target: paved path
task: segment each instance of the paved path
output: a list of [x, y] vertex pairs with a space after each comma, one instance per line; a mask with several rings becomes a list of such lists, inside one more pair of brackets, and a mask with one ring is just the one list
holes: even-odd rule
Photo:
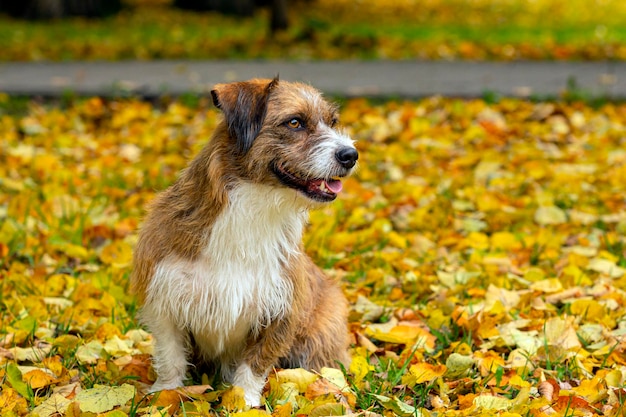
[[342, 96], [397, 97], [419, 97], [433, 95], [464, 97], [477, 97], [489, 92], [506, 96], [556, 96], [573, 85], [583, 93], [612, 98], [626, 99], [626, 62], [522, 62], [500, 63], [489, 62], [393, 61], [339, 61], [307, 62], [273, 61], [123, 61], [117, 62], [21, 63], [0, 63], [0, 93], [49, 96], [71, 92], [82, 95], [109, 95], [129, 92], [146, 96], [153, 96], [165, 93], [176, 95], [188, 92], [206, 93], [214, 83], [258, 77], [272, 77], [278, 73], [282, 79], [306, 81], [329, 94]]

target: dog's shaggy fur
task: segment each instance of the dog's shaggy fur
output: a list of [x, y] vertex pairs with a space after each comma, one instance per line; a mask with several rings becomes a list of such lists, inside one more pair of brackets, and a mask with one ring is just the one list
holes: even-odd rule
[[171, 187], [156, 198], [142, 227], [134, 257], [132, 287], [142, 304], [140, 317], [155, 338], [153, 363], [158, 376], [152, 391], [182, 386], [189, 362], [194, 356], [218, 366], [224, 379], [244, 389], [246, 402], [253, 407], [261, 404], [261, 394], [268, 373], [274, 366], [316, 368], [348, 362], [347, 303], [338, 284], [324, 275], [304, 253], [301, 242], [302, 232], [310, 209], [333, 200], [341, 189], [341, 178], [350, 174], [359, 156], [351, 139], [336, 128], [338, 110], [322, 98], [318, 91], [307, 85], [273, 79], [217, 85], [212, 92], [213, 102], [225, 114], [211, 140]]

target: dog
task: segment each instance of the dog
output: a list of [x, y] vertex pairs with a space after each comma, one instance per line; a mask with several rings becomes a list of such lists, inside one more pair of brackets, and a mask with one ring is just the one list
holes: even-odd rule
[[352, 174], [359, 155], [350, 137], [338, 128], [338, 109], [311, 86], [302, 83], [279, 81], [277, 77], [216, 85], [211, 92], [213, 104], [224, 113], [210, 140], [173, 185], [155, 198], [140, 230], [135, 252], [131, 284], [140, 304], [139, 319], [154, 336], [153, 366], [158, 378], [150, 390], [174, 389], [182, 385], [193, 357], [217, 367], [224, 381], [243, 388], [246, 404], [252, 407], [260, 406], [266, 379], [273, 367], [317, 369], [349, 363], [347, 319], [347, 301], [338, 283], [326, 276], [303, 251], [302, 231], [308, 219], [308, 211], [333, 201], [342, 190], [342, 178]]

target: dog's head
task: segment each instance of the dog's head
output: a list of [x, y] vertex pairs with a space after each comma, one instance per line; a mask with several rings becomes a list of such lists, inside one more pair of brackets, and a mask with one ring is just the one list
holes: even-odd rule
[[305, 84], [275, 80], [255, 80], [217, 85], [211, 92], [214, 104], [223, 111], [229, 143], [237, 163], [238, 176], [246, 180], [295, 190], [308, 201], [327, 202], [334, 200], [342, 188], [341, 179], [351, 173], [358, 159], [358, 153], [351, 139], [338, 128], [338, 109], [324, 99], [319, 91]]

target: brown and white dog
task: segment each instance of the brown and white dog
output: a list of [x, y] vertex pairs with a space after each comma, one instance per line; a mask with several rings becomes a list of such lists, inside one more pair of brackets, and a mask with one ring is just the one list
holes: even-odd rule
[[173, 185], [156, 198], [142, 227], [134, 256], [132, 287], [142, 305], [139, 318], [153, 334], [155, 341], [153, 363], [158, 377], [151, 391], [181, 387], [193, 357], [218, 366], [224, 380], [243, 388], [248, 406], [259, 406], [266, 377], [273, 366], [316, 369], [348, 362], [347, 302], [338, 284], [323, 274], [303, 251], [301, 240], [309, 209], [334, 200], [342, 188], [341, 178], [350, 174], [358, 157], [353, 141], [337, 127], [337, 108], [326, 101], [316, 89], [304, 84], [280, 81], [276, 79], [217, 84], [211, 93], [214, 103], [224, 114], [209, 142]]

